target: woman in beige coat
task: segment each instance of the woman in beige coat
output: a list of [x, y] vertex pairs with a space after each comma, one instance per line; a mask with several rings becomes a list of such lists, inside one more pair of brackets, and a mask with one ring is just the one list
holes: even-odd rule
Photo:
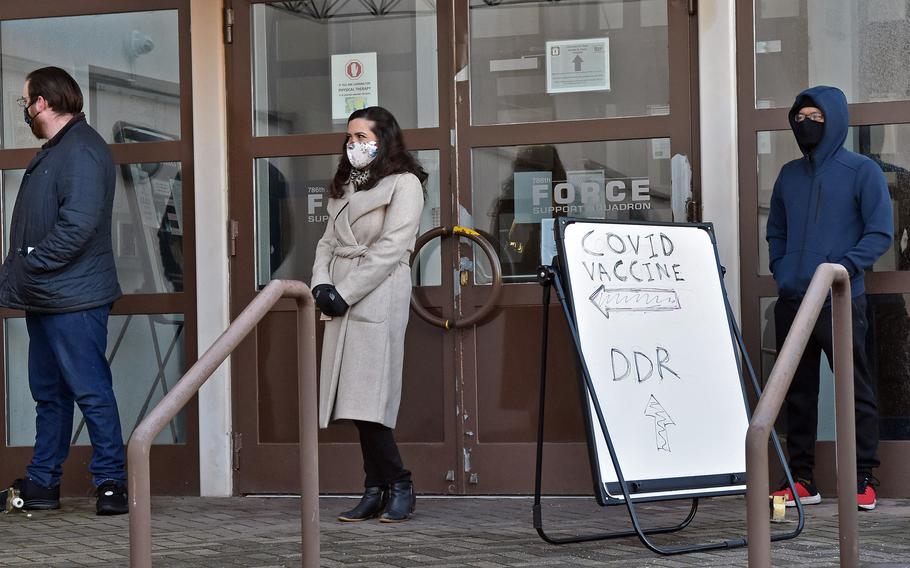
[[405, 333], [408, 319], [411, 282], [409, 261], [418, 231], [427, 174], [405, 148], [402, 133], [394, 117], [382, 107], [371, 107], [353, 112], [348, 121], [348, 130], [342, 156], [329, 192], [327, 227], [317, 246], [312, 281], [314, 297], [326, 321], [320, 375], [319, 425], [326, 428], [331, 420], [352, 419], [359, 432], [365, 472], [365, 490], [359, 505], [337, 517], [342, 521], [360, 521], [379, 516], [382, 522], [406, 521], [414, 510], [415, 500], [410, 471], [404, 468], [393, 434], [400, 402]]

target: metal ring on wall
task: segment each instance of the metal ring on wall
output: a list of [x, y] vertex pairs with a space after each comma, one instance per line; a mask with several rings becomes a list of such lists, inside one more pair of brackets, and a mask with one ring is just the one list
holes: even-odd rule
[[417, 238], [411, 258], [412, 266], [422, 247], [435, 238], [449, 236], [464, 237], [474, 242], [481, 248], [488, 258], [493, 272], [493, 280], [490, 294], [485, 303], [473, 314], [463, 319], [451, 320], [439, 317], [433, 314], [417, 300], [416, 293], [412, 290], [411, 299], [411, 307], [419, 317], [432, 324], [447, 330], [472, 326], [480, 321], [493, 311], [499, 298], [502, 287], [502, 271], [498, 256], [489, 241], [476, 231], [462, 226], [456, 226], [451, 229], [447, 227], [437, 227], [428, 231]]

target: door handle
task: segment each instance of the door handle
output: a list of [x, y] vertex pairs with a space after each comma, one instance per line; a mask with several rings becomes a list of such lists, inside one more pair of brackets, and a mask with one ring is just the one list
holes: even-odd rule
[[468, 327], [480, 322], [492, 312], [496, 305], [502, 290], [502, 271], [498, 256], [489, 241], [476, 231], [462, 226], [456, 226], [451, 229], [447, 227], [437, 227], [426, 232], [417, 238], [411, 257], [412, 266], [420, 251], [427, 243], [438, 237], [464, 237], [477, 244], [489, 259], [492, 271], [493, 280], [489, 296], [486, 301], [474, 314], [462, 319], [450, 320], [434, 315], [417, 300], [416, 292], [412, 290], [411, 299], [411, 307], [417, 315], [429, 323], [447, 330]]

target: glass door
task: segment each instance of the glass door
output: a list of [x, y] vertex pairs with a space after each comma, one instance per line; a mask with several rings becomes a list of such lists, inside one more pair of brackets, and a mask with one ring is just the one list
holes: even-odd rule
[[[2, 255], [8, 252], [8, 233], [14, 204], [26, 166], [41, 145], [24, 123], [16, 102], [29, 71], [54, 64], [72, 73], [83, 93], [86, 121], [108, 142], [116, 165], [116, 185], [112, 223], [112, 239], [118, 277], [124, 296], [114, 304], [108, 326], [108, 350], [125, 442], [150, 409], [156, 405], [196, 359], [196, 294], [191, 71], [189, 40], [190, 13], [188, 0], [74, 3], [63, 1], [5, 4], [0, 15], [0, 86], [3, 92], [0, 138], [0, 203], [3, 223]], [[23, 311], [1, 309], [3, 361], [0, 400], [0, 480], [21, 477], [30, 458], [35, 435], [35, 405], [29, 388], [27, 366], [28, 338]], [[195, 494], [199, 489], [197, 408], [192, 403], [161, 432], [155, 443], [152, 477], [154, 493]], [[83, 496], [90, 482], [86, 466], [92, 453], [85, 425], [77, 408], [71, 438], [72, 447], [63, 478], [63, 493]]]
[[[787, 0], [774, 2], [756, 1], [750, 10], [738, 12], [739, 125], [742, 265], [742, 324], [750, 351], [764, 377], [768, 376], [775, 360], [774, 306], [778, 293], [769, 269], [765, 230], [773, 186], [782, 165], [801, 156], [787, 121], [787, 113], [797, 94], [812, 85], [833, 85], [845, 92], [849, 105], [850, 124], [845, 148], [869, 157], [880, 166], [888, 184], [894, 213], [894, 243], [865, 276], [869, 327], [867, 342], [878, 398], [880, 422], [881, 495], [910, 495], [910, 482], [903, 473], [910, 460], [910, 290], [910, 151], [910, 67], [904, 49], [910, 39], [910, 9], [904, 2], [882, 3], [871, 0]], [[833, 376], [826, 360], [820, 366], [821, 384], [816, 475], [821, 491], [834, 490], [834, 421]]]
[[[487, 236], [497, 252], [505, 284], [493, 316], [483, 324], [459, 332], [462, 419], [457, 421], [464, 454], [465, 493], [510, 493], [532, 491], [537, 429], [541, 304], [535, 269], [552, 258], [552, 221], [560, 216], [649, 221], [686, 221], [698, 218], [697, 149], [693, 60], [695, 27], [685, 2], [644, 0], [600, 1], [473, 0], [456, 4], [456, 149], [458, 221]], [[551, 317], [546, 427], [545, 490], [551, 492], [590, 492], [591, 485], [574, 350], [560, 307], [553, 305]], [[458, 265], [471, 267], [472, 277], [455, 290], [462, 310], [469, 314], [485, 301], [490, 290], [490, 268], [485, 258], [461, 241]]]
[[[388, 107], [403, 128], [407, 144], [430, 175], [421, 232], [437, 226], [451, 217], [450, 92], [451, 19], [449, 2], [406, 0], [399, 2], [228, 2], [234, 16], [233, 41], [229, 49], [230, 88], [231, 216], [238, 228], [236, 255], [231, 258], [232, 313], [236, 314], [274, 277], [310, 281], [315, 245], [325, 229], [328, 185], [339, 159], [350, 111], [370, 104]], [[293, 302], [280, 303], [234, 355], [235, 488], [238, 493], [287, 492], [297, 489], [297, 405], [295, 316]], [[454, 405], [453, 337], [412, 316], [408, 330], [401, 412], [396, 433], [405, 459], [424, 491], [454, 492], [455, 437], [451, 409]], [[321, 490], [350, 492], [362, 487], [361, 457], [355, 427], [340, 423], [320, 432]], [[450, 273], [442, 269], [450, 246], [436, 242], [425, 248], [413, 271], [419, 296], [433, 310], [451, 317]], [[354, 94], [352, 83], [367, 87]]]

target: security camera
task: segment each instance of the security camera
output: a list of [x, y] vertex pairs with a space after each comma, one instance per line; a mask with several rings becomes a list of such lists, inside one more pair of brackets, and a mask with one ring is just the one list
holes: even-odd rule
[[130, 60], [135, 60], [138, 56], [146, 54], [154, 50], [155, 44], [151, 37], [144, 33], [138, 30], [132, 30], [128, 39], [126, 51]]

